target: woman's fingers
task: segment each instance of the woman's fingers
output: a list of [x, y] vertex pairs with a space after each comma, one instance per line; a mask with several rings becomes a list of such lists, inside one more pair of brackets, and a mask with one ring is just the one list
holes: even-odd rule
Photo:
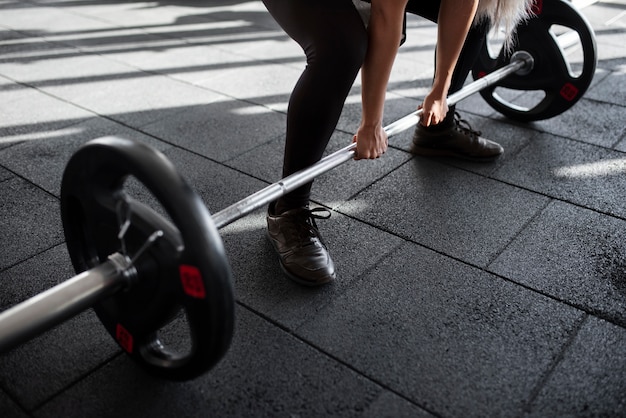
[[353, 142], [357, 142], [354, 159], [356, 160], [367, 159], [376, 159], [386, 152], [388, 145], [388, 139], [385, 134], [384, 140], [370, 142], [366, 141], [360, 142], [359, 143], [357, 135], [353, 135]]

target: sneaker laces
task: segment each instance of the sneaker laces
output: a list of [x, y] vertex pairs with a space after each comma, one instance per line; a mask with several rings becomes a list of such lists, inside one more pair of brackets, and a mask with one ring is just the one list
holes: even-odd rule
[[455, 111], [454, 118], [455, 128], [462, 133], [470, 138], [471, 140], [476, 141], [482, 134], [482, 132], [473, 129], [467, 120], [463, 119], [458, 112]]
[[322, 207], [314, 208], [313, 209], [303, 208], [294, 215], [297, 221], [293, 223], [295, 231], [298, 236], [298, 241], [307, 245], [312, 245], [311, 237], [319, 239], [323, 243], [324, 243], [317, 226], [316, 219], [329, 219], [331, 216], [331, 212], [327, 209]]

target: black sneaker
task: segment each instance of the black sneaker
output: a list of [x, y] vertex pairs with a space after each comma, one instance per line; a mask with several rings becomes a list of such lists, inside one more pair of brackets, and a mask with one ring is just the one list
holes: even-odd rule
[[430, 130], [419, 124], [416, 129], [413, 138], [413, 146], [411, 152], [416, 155], [432, 157], [454, 157], [479, 162], [488, 162], [497, 159], [504, 151], [500, 145], [494, 142], [481, 137], [481, 132], [473, 130], [467, 121], [461, 119], [459, 114], [455, 112], [455, 117], [454, 122], [450, 128], [441, 130]]
[[330, 218], [330, 212], [323, 208], [300, 208], [289, 210], [280, 215], [273, 214], [275, 204], [271, 204], [268, 209], [267, 220], [268, 227], [267, 234], [269, 240], [278, 254], [281, 268], [288, 277], [299, 284], [310, 286], [318, 286], [329, 282], [335, 278], [335, 270], [333, 262], [323, 241], [318, 231], [315, 219], [326, 219]]

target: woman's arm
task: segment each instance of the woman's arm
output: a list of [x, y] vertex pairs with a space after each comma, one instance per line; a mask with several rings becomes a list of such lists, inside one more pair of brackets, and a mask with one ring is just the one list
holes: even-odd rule
[[367, 53], [361, 70], [362, 88], [362, 118], [360, 126], [354, 139], [357, 143], [356, 158], [363, 159], [377, 158], [387, 150], [387, 138], [382, 125], [384, 104], [387, 86], [394, 60], [400, 44], [405, 7], [408, 0], [372, 0], [370, 20], [368, 25], [369, 41]]
[[438, 29], [436, 59], [436, 68], [433, 86], [422, 104], [423, 110], [421, 123], [425, 126], [442, 122], [448, 110], [446, 99], [455, 67], [466, 37], [475, 15], [479, 0], [441, 0], [438, 21]]

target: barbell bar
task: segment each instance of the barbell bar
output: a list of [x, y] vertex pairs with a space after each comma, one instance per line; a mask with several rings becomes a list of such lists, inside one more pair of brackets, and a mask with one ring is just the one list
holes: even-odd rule
[[128, 260], [119, 253], [113, 255], [106, 261], [90, 270], [81, 273], [68, 280], [0, 313], [0, 353], [4, 353], [46, 331], [85, 310], [101, 299], [111, 296], [127, 285], [131, 275]]
[[[241, 200], [214, 214], [212, 218], [215, 225], [219, 229], [239, 219], [253, 211], [269, 203], [311, 181], [320, 175], [354, 158], [356, 143], [351, 144], [323, 158], [316, 164], [292, 174]], [[527, 73], [533, 68], [533, 57], [522, 51], [518, 51], [512, 56], [510, 64], [495, 71], [465, 86], [460, 90], [450, 95], [447, 99], [448, 104], [452, 105], [516, 72]], [[414, 126], [418, 123], [423, 110], [419, 109], [384, 127], [384, 130], [389, 138]]]

